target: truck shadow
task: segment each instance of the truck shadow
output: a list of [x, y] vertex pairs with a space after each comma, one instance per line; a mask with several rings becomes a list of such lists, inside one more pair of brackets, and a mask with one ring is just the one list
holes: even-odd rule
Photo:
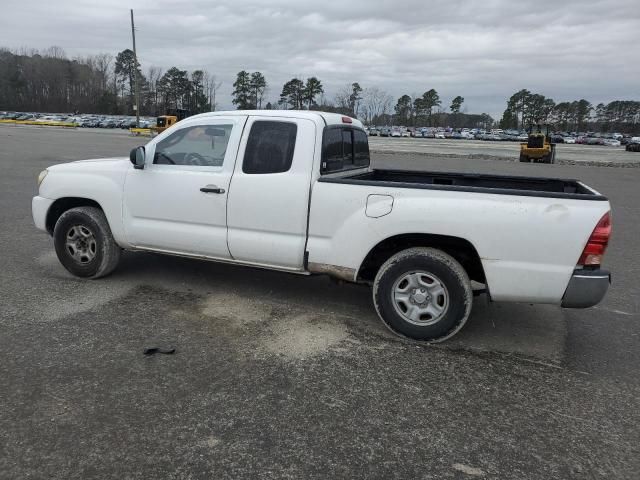
[[[389, 331], [378, 318], [371, 301], [371, 290], [367, 286], [336, 282], [324, 276], [305, 276], [239, 266], [146, 253], [133, 252], [124, 254], [121, 265], [108, 281], [125, 282], [131, 286], [150, 285], [168, 290], [185, 291], [206, 297], [212, 296], [220, 300], [223, 310], [227, 301], [229, 311], [238, 311], [237, 304], [252, 302], [256, 305], [277, 305], [282, 312], [304, 310], [308, 316], [329, 317], [346, 324], [352, 334], [364, 341], [373, 336], [386, 342], [403, 341]], [[496, 352], [534, 358], [556, 364], [562, 360], [566, 331], [566, 324], [561, 310], [553, 306], [491, 303], [486, 295], [475, 297], [471, 317], [463, 329], [453, 338], [440, 345], [444, 348], [482, 352]]]

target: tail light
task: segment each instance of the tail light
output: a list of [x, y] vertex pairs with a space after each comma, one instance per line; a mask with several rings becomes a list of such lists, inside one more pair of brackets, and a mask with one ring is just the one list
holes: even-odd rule
[[579, 265], [588, 266], [599, 266], [608, 244], [612, 229], [610, 212], [607, 212], [600, 220], [593, 231], [582, 253], [578, 262]]
[[342, 116], [342, 123], [348, 124], [352, 124], [352, 119], [350, 117], [346, 116]]

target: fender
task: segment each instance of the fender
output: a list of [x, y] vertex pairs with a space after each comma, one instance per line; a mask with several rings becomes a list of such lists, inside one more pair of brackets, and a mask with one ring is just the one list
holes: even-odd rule
[[130, 162], [126, 159], [112, 159], [96, 161], [82, 161], [56, 165], [48, 168], [49, 173], [41, 185], [39, 195], [54, 201], [71, 197], [80, 198], [90, 200], [98, 204], [104, 212], [116, 242], [123, 248], [129, 248], [124, 229], [122, 210], [122, 195], [125, 176], [128, 168], [132, 168]]

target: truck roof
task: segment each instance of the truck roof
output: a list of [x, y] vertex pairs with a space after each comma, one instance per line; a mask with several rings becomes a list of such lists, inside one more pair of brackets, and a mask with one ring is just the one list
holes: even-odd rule
[[[351, 124], [356, 127], [363, 128], [362, 122], [354, 118], [336, 113], [331, 113], [318, 111], [298, 110], [234, 110], [230, 111], [220, 111], [203, 113], [189, 118], [204, 118], [214, 116], [227, 116], [242, 115], [253, 116], [258, 115], [268, 117], [282, 117], [305, 118], [315, 121], [322, 120], [326, 125], [347, 124]], [[344, 121], [349, 118], [351, 121]]]

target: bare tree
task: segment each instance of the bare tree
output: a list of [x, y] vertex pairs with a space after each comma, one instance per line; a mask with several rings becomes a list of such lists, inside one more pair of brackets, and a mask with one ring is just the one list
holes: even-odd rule
[[393, 97], [377, 87], [372, 87], [364, 90], [363, 92], [361, 104], [361, 111], [364, 117], [365, 123], [371, 123], [389, 112], [393, 103]]
[[344, 87], [335, 95], [334, 102], [336, 107], [341, 110], [345, 113], [349, 112], [350, 108], [350, 97], [352, 93], [350, 85]]
[[212, 75], [206, 70], [204, 70], [204, 75], [203, 80], [204, 88], [207, 93], [211, 111], [216, 111], [217, 106], [216, 97], [218, 91], [222, 84], [222, 82], [217, 80], [216, 75]]
[[66, 59], [66, 54], [64, 50], [60, 47], [58, 46], [52, 46], [42, 51], [42, 56], [50, 58], [62, 60], [62, 59]]
[[163, 74], [162, 68], [156, 66], [152, 66], [147, 69], [148, 93], [148, 100], [147, 98], [148, 110], [154, 115], [158, 115], [160, 111], [158, 99], [159, 99], [158, 83]]
[[95, 68], [100, 78], [101, 84], [101, 88], [106, 91], [109, 80], [112, 66], [113, 57], [111, 54], [101, 53], [94, 56], [93, 57]]

